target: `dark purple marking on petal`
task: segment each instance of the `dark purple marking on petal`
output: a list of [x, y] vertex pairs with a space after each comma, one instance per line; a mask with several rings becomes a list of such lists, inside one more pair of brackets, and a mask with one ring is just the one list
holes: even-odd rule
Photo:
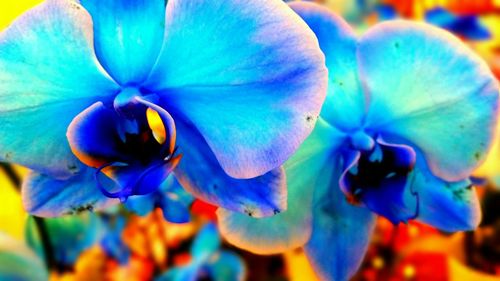
[[[344, 170], [339, 181], [341, 190], [346, 194], [348, 201], [352, 204], [365, 206], [374, 212], [385, 217], [395, 224], [402, 222], [406, 222], [417, 217], [419, 212], [419, 198], [418, 193], [414, 191], [412, 187], [413, 171], [416, 160], [416, 152], [410, 147], [405, 145], [391, 144], [385, 142], [380, 138], [378, 138], [375, 145], [371, 151], [356, 151], [344, 154]], [[415, 210], [410, 211], [403, 201], [405, 191], [409, 191], [415, 197], [416, 203]]]

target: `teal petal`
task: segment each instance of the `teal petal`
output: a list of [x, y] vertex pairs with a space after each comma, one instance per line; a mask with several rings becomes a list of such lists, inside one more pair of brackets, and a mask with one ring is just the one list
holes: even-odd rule
[[332, 161], [331, 165], [326, 166], [321, 173], [321, 181], [325, 182], [317, 187], [314, 194], [313, 227], [311, 238], [305, 246], [305, 252], [315, 272], [321, 280], [347, 280], [354, 275], [359, 267], [369, 244], [369, 239], [373, 231], [375, 224], [375, 216], [369, 209], [361, 207], [354, 206], [348, 203], [340, 189], [338, 182], [342, 170], [340, 165]]
[[25, 245], [1, 232], [0, 233], [0, 280], [11, 281], [32, 281], [49, 280], [49, 274], [42, 260]]
[[359, 82], [358, 67], [356, 55], [357, 47], [357, 36], [349, 25], [341, 18], [322, 5], [302, 1], [289, 3], [290, 7], [304, 20], [313, 31], [318, 39], [321, 49], [325, 55], [328, 71], [328, 89], [327, 96], [320, 115], [327, 121], [341, 129], [347, 131], [361, 127], [365, 113], [367, 101]]
[[[97, 187], [94, 176], [96, 170], [89, 168], [84, 168], [81, 173], [71, 178], [64, 180], [55, 179], [49, 176], [33, 172], [29, 173], [24, 180], [22, 188], [22, 196], [24, 208], [30, 213], [37, 216], [48, 217], [60, 216], [66, 214], [73, 214], [86, 211], [99, 210], [115, 204], [119, 204], [119, 199], [113, 199], [105, 197]], [[108, 183], [111, 184], [110, 179]]]
[[432, 173], [448, 181], [457, 181], [469, 176], [483, 158], [493, 138], [498, 108], [498, 84], [485, 62], [469, 49], [459, 40], [447, 32], [423, 23], [415, 23], [403, 21], [383, 22], [369, 30], [360, 40], [358, 56], [362, 80], [370, 97], [370, 109], [367, 117], [368, 127], [372, 130], [404, 138], [413, 145], [421, 149]]
[[286, 209], [286, 182], [284, 170], [279, 168], [271, 171], [257, 178], [245, 180], [233, 178], [227, 175], [221, 167], [207, 144], [197, 131], [191, 126], [174, 117], [176, 121], [178, 136], [177, 134], [178, 153], [182, 157], [174, 171], [175, 177], [188, 192], [205, 201], [224, 208], [256, 217], [269, 216]]
[[[418, 194], [419, 213], [417, 220], [433, 226], [441, 230], [449, 232], [474, 230], [479, 224], [481, 220], [481, 211], [479, 201], [474, 187], [468, 178], [453, 182], [445, 181], [433, 175], [425, 163], [420, 154], [416, 155], [421, 158], [417, 162], [413, 183], [413, 192]], [[407, 201], [413, 200], [410, 196], [407, 192]]]
[[140, 83], [146, 79], [158, 56], [162, 45], [165, 26], [165, 0], [80, 0], [83, 6], [88, 10], [92, 17], [95, 37], [95, 43], [96, 53], [103, 66], [118, 83], [124, 85]]
[[194, 0], [190, 1], [170, 0], [167, 5], [165, 42], [159, 59], [146, 85], [152, 91], [161, 94], [166, 109], [170, 112], [177, 111], [193, 124], [207, 142], [224, 171], [234, 178], [254, 178], [277, 168], [291, 156], [312, 130], [325, 97], [327, 73], [324, 64], [324, 57], [313, 34], [301, 20], [280, 0], [259, 1], [249, 0], [221, 1]]
[[72, 154], [66, 139], [66, 128], [75, 116], [98, 99], [105, 100], [114, 92], [116, 86], [101, 69], [94, 55], [91, 29], [92, 23], [91, 18], [81, 6], [70, 1], [62, 0], [48, 0], [20, 16], [12, 25], [0, 34], [0, 109], [0, 148], [0, 161], [14, 162], [53, 176], [61, 178], [68, 177], [78, 172], [81, 164]]
[[312, 196], [315, 186], [320, 183], [321, 171], [330, 159], [331, 153], [339, 147], [343, 138], [341, 133], [320, 118], [312, 134], [301, 146], [297, 152], [285, 165], [287, 175], [288, 197], [288, 209], [274, 216], [256, 219], [240, 213], [220, 208], [217, 211], [219, 226], [222, 236], [231, 244], [249, 251], [260, 254], [272, 254], [279, 253], [302, 246], [309, 240], [312, 227]]

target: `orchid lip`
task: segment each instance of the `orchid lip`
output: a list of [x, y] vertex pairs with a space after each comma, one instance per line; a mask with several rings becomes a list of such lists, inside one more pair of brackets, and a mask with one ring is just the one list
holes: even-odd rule
[[[114, 192], [110, 192], [105, 189], [101, 183], [98, 176], [105, 168], [112, 167], [119, 169], [123, 166], [119, 163], [115, 162], [108, 163], [98, 168], [96, 172], [95, 177], [98, 186], [105, 196], [112, 198], [119, 198], [123, 203], [130, 195], [138, 195], [154, 192], [159, 186], [148, 192], [141, 190], [140, 182], [158, 169], [166, 169], [173, 170], [180, 159], [180, 156], [175, 156], [176, 149], [175, 147], [176, 135], [175, 124], [172, 117], [166, 110], [138, 95], [136, 89], [126, 88], [116, 97], [114, 105], [115, 109], [118, 113], [122, 112], [134, 121], [148, 123], [147, 130], [147, 139], [139, 146], [148, 146], [146, 147], [137, 147], [137, 138], [133, 136], [138, 136], [140, 140], [144, 139], [144, 129], [136, 133], [125, 130], [127, 135], [125, 138], [124, 146], [128, 146], [127, 141], [133, 140], [130, 149], [132, 154], [136, 154], [137, 150], [149, 152], [144, 160], [132, 159], [133, 162], [137, 161], [142, 162], [139, 166], [146, 168], [134, 180], [121, 187], [119, 191]], [[154, 131], [146, 115], [147, 108], [157, 112], [163, 126], [163, 130], [166, 134], [164, 143], [160, 143], [154, 136]], [[137, 165], [137, 163], [127, 163], [126, 165]], [[143, 115], [138, 117], [138, 112]], [[150, 149], [154, 149], [154, 151], [149, 151]], [[139, 157], [143, 156], [142, 153]], [[144, 126], [138, 126], [144, 128]], [[152, 146], [153, 148], [147, 148]]]
[[[345, 156], [345, 166], [344, 171], [339, 181], [340, 188], [346, 195], [348, 202], [354, 205], [363, 205], [374, 212], [387, 218], [395, 224], [413, 219], [417, 217], [419, 213], [419, 195], [413, 188], [413, 183], [414, 175], [413, 171], [416, 160], [416, 153], [410, 146], [386, 143], [382, 138], [378, 137], [371, 150], [362, 150], [362, 149], [351, 151], [351, 156]], [[414, 211], [410, 211], [404, 200], [404, 193], [409, 191], [414, 198], [416, 203]], [[370, 144], [364, 135], [360, 134], [351, 138], [356, 140], [358, 144], [363, 144], [362, 148], [369, 148], [366, 144]]]
[[[97, 169], [94, 175], [95, 180], [98, 188], [106, 197], [113, 198], [119, 198], [120, 202], [125, 203], [128, 197], [135, 195], [144, 195], [139, 191], [140, 187], [139, 185], [142, 180], [155, 170], [168, 163], [172, 161], [171, 169], [175, 168], [181, 156], [170, 155], [158, 163], [151, 165], [138, 176], [132, 184], [121, 187], [121, 189], [117, 191], [111, 192], [106, 189], [101, 182], [99, 178], [99, 174], [102, 173], [103, 169], [114, 166], [117, 167], [123, 166], [122, 163], [116, 162], [109, 163], [102, 166]], [[155, 191], [151, 191], [150, 193]]]
[[[176, 127], [173, 117], [164, 109], [156, 104], [158, 97], [151, 93], [143, 95], [141, 88], [127, 87], [121, 90], [114, 99], [112, 108], [100, 102], [95, 103], [75, 118], [68, 130], [68, 137], [74, 153], [83, 163], [96, 169], [94, 177], [98, 187], [106, 197], [120, 199], [123, 203], [130, 195], [144, 195], [154, 192], [178, 164], [181, 156], [176, 154]], [[105, 174], [108, 179], [104, 182], [101, 173]], [[113, 185], [106, 189], [104, 185]]]

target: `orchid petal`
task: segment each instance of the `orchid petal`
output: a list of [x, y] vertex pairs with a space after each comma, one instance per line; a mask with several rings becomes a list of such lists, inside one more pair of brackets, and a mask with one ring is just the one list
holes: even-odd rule
[[164, 107], [171, 113], [176, 111], [192, 123], [203, 137], [226, 173], [235, 178], [254, 178], [277, 168], [294, 153], [313, 128], [325, 96], [327, 75], [323, 55], [319, 50], [315, 36], [292, 10], [279, 0], [251, 0], [219, 1], [194, 0], [190, 1], [170, 0], [167, 5], [165, 42], [159, 59], [146, 86], [162, 96]]
[[[474, 230], [479, 224], [481, 220], [481, 211], [478, 198], [475, 189], [468, 179], [452, 182], [445, 181], [433, 175], [425, 163], [422, 158], [421, 161], [417, 160], [417, 165], [415, 171], [415, 177], [412, 188], [414, 193], [418, 194], [419, 213], [417, 220], [433, 226], [447, 232]], [[412, 200], [409, 193], [406, 200]], [[418, 153], [417, 157], [422, 157]]]
[[290, 7], [305, 21], [315, 34], [318, 39], [321, 49], [325, 55], [329, 79], [327, 96], [321, 114], [322, 117], [339, 128], [347, 131], [354, 128], [358, 128], [362, 125], [366, 104], [365, 97], [358, 78], [358, 70], [356, 54], [357, 42], [357, 38], [353, 30], [343, 19], [332, 12], [324, 6], [313, 3], [300, 1], [302, 2], [289, 2]]
[[403, 21], [394, 21], [380, 24], [368, 31], [360, 41], [358, 56], [362, 80], [370, 97], [370, 109], [367, 117], [368, 127], [372, 130], [382, 132], [403, 138], [415, 146], [421, 149], [432, 173], [447, 181], [455, 181], [467, 177], [485, 156], [486, 151], [492, 142], [498, 107], [498, 85], [487, 65], [475, 54], [456, 38], [443, 30], [421, 23], [414, 23]]
[[0, 72], [0, 135], [0, 160], [14, 162], [59, 178], [69, 177], [78, 172], [80, 164], [71, 152], [65, 136], [67, 126], [77, 114], [97, 100], [105, 100], [116, 90], [116, 86], [101, 69], [94, 55], [92, 37], [92, 22], [90, 17], [82, 7], [72, 1], [60, 0], [48, 0], [19, 17], [15, 22], [0, 35], [0, 69], [5, 70]]
[[118, 203], [118, 200], [113, 200], [104, 196], [97, 187], [94, 178], [95, 169], [90, 168], [84, 168], [81, 173], [71, 178], [63, 180], [58, 180], [45, 175], [34, 172], [29, 173], [23, 182], [22, 193], [24, 208], [31, 214], [44, 217], [52, 217], [83, 212], [84, 211], [99, 210]]
[[67, 132], [67, 136], [71, 149], [78, 159], [88, 166], [98, 168], [106, 164], [124, 159], [126, 156], [121, 153], [118, 146], [120, 138], [118, 131], [118, 118], [114, 110], [104, 106], [102, 102], [96, 102], [76, 116], [69, 126]]
[[284, 166], [287, 174], [288, 198], [288, 209], [273, 216], [258, 219], [236, 212], [229, 211], [222, 208], [217, 210], [220, 231], [223, 237], [231, 244], [249, 251], [260, 254], [272, 254], [279, 253], [302, 246], [309, 240], [312, 227], [312, 196], [315, 186], [321, 182], [321, 171], [328, 162], [332, 153], [339, 147], [343, 137], [341, 133], [320, 118], [317, 123], [315, 129], [311, 135], [301, 146], [297, 152]]
[[369, 239], [373, 231], [375, 223], [375, 215], [368, 208], [357, 207], [350, 204], [344, 199], [345, 195], [340, 190], [338, 183], [341, 171], [338, 167], [339, 165], [334, 164], [324, 168], [321, 175], [323, 175], [322, 181], [330, 184], [324, 184], [320, 186], [323, 188], [317, 188], [314, 195], [313, 228], [311, 237], [309, 241], [305, 246], [305, 252], [315, 272], [321, 280], [348, 280], [356, 272], [360, 265], [369, 243]]
[[116, 81], [122, 85], [140, 83], [146, 79], [157, 58], [161, 48], [165, 24], [165, 0], [80, 0], [81, 4], [91, 13], [94, 26], [96, 54], [104, 67]]
[[243, 180], [233, 178], [227, 175], [222, 169], [209, 147], [196, 129], [176, 118], [176, 122], [178, 131], [177, 140], [179, 147], [178, 151], [182, 158], [174, 173], [177, 179], [186, 190], [197, 197], [207, 202], [233, 211], [245, 213], [252, 216], [257, 217], [269, 216], [286, 209], [286, 181], [284, 171], [279, 168], [253, 179]]

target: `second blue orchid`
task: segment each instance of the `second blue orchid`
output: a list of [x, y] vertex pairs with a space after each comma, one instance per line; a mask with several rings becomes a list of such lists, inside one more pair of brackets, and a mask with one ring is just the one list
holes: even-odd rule
[[297, 2], [291, 5], [313, 30], [318, 38], [329, 70], [329, 87], [326, 101], [315, 129], [293, 158], [285, 164], [289, 189], [288, 210], [273, 217], [257, 219], [222, 209], [218, 211], [222, 233], [231, 243], [257, 253], [268, 254], [303, 247], [315, 271], [322, 280], [348, 280], [357, 270], [365, 253], [377, 214], [397, 225], [415, 219], [449, 232], [474, 229], [479, 224], [481, 216], [477, 195], [468, 177], [482, 161], [493, 139], [497, 121], [499, 86], [486, 64], [460, 41], [448, 32], [426, 24], [404, 21], [389, 21], [376, 25], [358, 38], [346, 22], [323, 7], [309, 3]]

